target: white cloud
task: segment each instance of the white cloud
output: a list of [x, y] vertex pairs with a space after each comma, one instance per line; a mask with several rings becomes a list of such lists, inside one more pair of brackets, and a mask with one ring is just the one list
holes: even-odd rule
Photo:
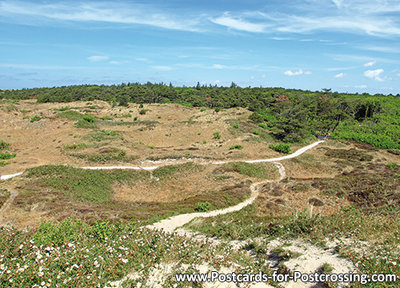
[[139, 57], [134, 59], [137, 61], [141, 61], [146, 62], [148, 61], [148, 59], [143, 57]]
[[379, 76], [385, 71], [382, 69], [378, 69], [374, 70], [368, 70], [364, 72], [364, 76], [368, 78], [373, 79], [377, 81], [383, 81], [383, 79]]
[[104, 56], [94, 55], [87, 58], [87, 59], [92, 62], [96, 62], [108, 60], [109, 58], [108, 56]]
[[310, 71], [304, 71], [301, 69], [297, 70], [299, 71], [294, 71], [294, 72], [290, 70], [285, 71], [284, 74], [288, 76], [295, 76], [304, 75], [302, 74], [306, 75], [310, 75], [313, 73]]
[[336, 75], [335, 74], [335, 78], [343, 78], [345, 74], [344, 73], [340, 73]]
[[14, 16], [19, 16], [43, 19], [44, 18], [59, 21], [94, 22], [102, 22], [128, 24], [135, 24], [148, 25], [168, 29], [190, 31], [202, 31], [196, 27], [199, 21], [197, 17], [193, 16], [184, 18], [180, 15], [169, 14], [153, 5], [145, 4], [139, 4], [131, 5], [120, 2], [95, 2], [83, 1], [75, 5], [71, 5], [67, 2], [64, 3], [51, 1], [39, 3], [23, 1], [13, 1], [7, 0], [0, 2], [0, 15], [11, 18], [15, 21], [17, 21]]
[[214, 19], [210, 19], [212, 22], [230, 28], [243, 31], [252, 32], [265, 32], [266, 25], [255, 23], [253, 23], [240, 19], [236, 19], [232, 17], [227, 13], [224, 14], [224, 15]]
[[367, 63], [364, 64], [364, 67], [370, 67], [376, 64], [376, 61], [374, 60], [372, 61], [371, 61]]
[[226, 66], [219, 64], [213, 64], [212, 67], [214, 69], [221, 69], [228, 68]]
[[235, 29], [250, 32], [278, 33], [280, 32], [287, 33], [306, 34], [317, 31], [338, 31], [348, 33], [366, 34], [377, 36], [400, 36], [400, 23], [396, 12], [400, 12], [400, 6], [397, 0], [388, 0], [384, 1], [376, 0], [368, 1], [354, 0], [350, 1], [338, 0], [332, 0], [338, 9], [332, 9], [332, 4], [329, 4], [325, 1], [314, 1], [303, 1], [303, 4], [298, 4], [292, 13], [288, 13], [284, 4], [281, 10], [262, 13], [257, 11], [250, 11], [235, 14], [226, 12], [221, 16], [212, 20], [214, 23]]
[[[224, 12], [219, 15], [196, 12], [190, 12], [182, 13], [181, 9], [172, 9], [166, 4], [159, 7], [146, 1], [140, 1], [133, 4], [131, 1], [96, 1], [82, 0], [71, 5], [67, 2], [51, 1], [26, 1], [2, 0], [0, 4], [0, 17], [2, 22], [9, 21], [26, 22], [30, 20], [35, 20], [42, 25], [52, 25], [50, 21], [101, 22], [125, 24], [135, 24], [146, 25], [168, 29], [198, 32], [213, 31], [210, 22], [222, 26], [241, 31], [257, 33], [287, 33], [306, 34], [317, 31], [335, 31], [382, 36], [400, 36], [400, 23], [397, 16], [400, 11], [400, 5], [398, 0], [357, 0], [347, 1], [343, 0], [319, 1], [314, 0], [304, 1], [287, 9], [287, 5], [278, 5], [271, 10], [260, 9], [268, 12], [255, 11], [235, 12]], [[331, 9], [334, 4], [339, 9]], [[280, 40], [281, 36], [274, 40]]]
[[173, 68], [169, 66], [155, 65], [157, 66], [152, 66], [150, 67], [156, 70], [165, 71], [169, 71], [173, 70]]
[[341, 8], [343, 4], [344, 0], [332, 0], [332, 2], [338, 7], [336, 8]]
[[363, 89], [367, 88], [367, 85], [357, 85], [353, 87]]
[[362, 46], [358, 46], [358, 48], [365, 50], [380, 52], [389, 53], [400, 53], [400, 49], [396, 47], [390, 46], [372, 46], [368, 45], [364, 46], [360, 45]]

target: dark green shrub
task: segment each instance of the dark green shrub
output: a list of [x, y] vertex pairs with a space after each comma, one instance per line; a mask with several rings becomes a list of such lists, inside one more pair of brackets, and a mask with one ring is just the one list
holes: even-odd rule
[[258, 124], [258, 126], [264, 129], [268, 129], [268, 126], [266, 124], [262, 123]]
[[396, 155], [400, 155], [400, 149], [388, 149], [387, 151], [392, 154]]
[[93, 115], [85, 114], [82, 119], [90, 123], [94, 123], [95, 121], [95, 117]]
[[233, 150], [239, 150], [243, 149], [243, 146], [241, 145], [236, 145], [232, 146], [228, 149]]
[[272, 145], [274, 144], [269, 145], [269, 148], [281, 153], [287, 154], [290, 153], [291, 149], [290, 150], [291, 145], [289, 144], [279, 143], [281, 144]]
[[0, 150], [7, 150], [10, 146], [10, 144], [2, 140], [0, 140]]
[[196, 204], [197, 208], [196, 206], [195, 211], [201, 212], [205, 212], [209, 211], [210, 207], [211, 206], [209, 202], [200, 202]]
[[253, 112], [249, 117], [250, 120], [255, 123], [260, 123], [264, 121], [263, 116], [256, 112]]
[[16, 153], [0, 153], [0, 159], [2, 160], [6, 160], [11, 159], [16, 157]]
[[213, 138], [216, 139], [220, 139], [221, 137], [220, 132], [214, 132], [213, 134]]

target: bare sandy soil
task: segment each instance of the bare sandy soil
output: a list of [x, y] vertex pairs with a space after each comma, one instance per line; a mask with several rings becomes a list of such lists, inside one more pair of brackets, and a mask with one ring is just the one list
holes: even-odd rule
[[[107, 103], [103, 101], [62, 103], [50, 103], [36, 104], [34, 100], [25, 100], [14, 104], [4, 103], [0, 104], [0, 131], [1, 139], [11, 144], [11, 152], [18, 154], [8, 165], [0, 168], [3, 175], [15, 173], [31, 167], [47, 164], [68, 164], [76, 166], [85, 166], [94, 162], [71, 156], [71, 154], [83, 154], [87, 155], [102, 153], [108, 149], [117, 149], [127, 153], [127, 160], [116, 160], [106, 162], [111, 163], [141, 164], [145, 163], [152, 164], [146, 160], [195, 158], [210, 159], [258, 159], [278, 156], [278, 153], [268, 148], [269, 141], [265, 141], [252, 133], [253, 129], [263, 130], [254, 124], [249, 124], [247, 119], [251, 112], [245, 109], [238, 108], [225, 110], [218, 113], [209, 109], [202, 111], [198, 108], [191, 108], [173, 104], [162, 104], [146, 105], [142, 108], [131, 103], [129, 107], [112, 107]], [[80, 113], [93, 115], [98, 119], [105, 116], [112, 117], [113, 121], [99, 121], [97, 129], [75, 128], [75, 120], [56, 117], [60, 113], [59, 108], [68, 107]], [[100, 141], [93, 140], [93, 135], [102, 130], [111, 130], [116, 131], [116, 135]], [[72, 145], [82, 143], [88, 144], [86, 148], [74, 151], [66, 149], [65, 145]], [[243, 150], [229, 150], [232, 145], [243, 145]], [[29, 122], [33, 116], [43, 117], [39, 121]], [[233, 123], [238, 123], [240, 128], [236, 129], [232, 127]], [[147, 110], [146, 114], [142, 115], [138, 111]], [[219, 132], [220, 137], [214, 137], [214, 132]], [[131, 124], [121, 125], [122, 121]], [[145, 121], [157, 121], [152, 123]]]

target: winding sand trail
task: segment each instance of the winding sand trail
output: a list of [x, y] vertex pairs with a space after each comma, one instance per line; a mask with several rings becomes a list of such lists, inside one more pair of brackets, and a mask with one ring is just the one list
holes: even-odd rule
[[[257, 197], [259, 188], [263, 184], [274, 180], [265, 181], [254, 183], [250, 186], [251, 192], [251, 197], [234, 206], [228, 207], [228, 208], [201, 213], [191, 213], [178, 215], [147, 226], [148, 229], [163, 230], [166, 232], [173, 232], [177, 228], [186, 224], [196, 217], [212, 217], [233, 212], [238, 211], [251, 204], [252, 204]], [[275, 162], [297, 157], [307, 151], [324, 142], [324, 140], [320, 140], [297, 150], [297, 151], [289, 155], [276, 158], [253, 160], [246, 160], [240, 162], [251, 163], [273, 162], [278, 168], [280, 175], [279, 181], [285, 178], [285, 170], [282, 164]], [[153, 170], [163, 165], [161, 165], [154, 166], [109, 166], [81, 167], [81, 169], [100, 170], [122, 169], [145, 170]], [[0, 218], [14, 200], [17, 195], [15, 191], [10, 191], [11, 195], [10, 197], [0, 210]], [[202, 162], [201, 165], [217, 165], [235, 162], [238, 160], [229, 160], [231, 161], [209, 162]], [[21, 175], [25, 172], [18, 172], [18, 173], [0, 176], [0, 180], [7, 180]], [[190, 232], [181, 229], [178, 234], [189, 236]], [[165, 162], [164, 165], [177, 164], [173, 162]]]
[[[278, 169], [280, 175], [280, 179], [274, 180], [268, 180], [254, 183], [250, 186], [251, 194], [250, 198], [234, 206], [223, 209], [200, 213], [193, 213], [183, 214], [168, 218], [154, 224], [146, 226], [148, 229], [157, 230], [161, 230], [171, 233], [175, 233], [182, 236], [189, 237], [194, 241], [211, 241], [211, 243], [218, 244], [219, 240], [186, 230], [180, 227], [186, 224], [195, 218], [200, 217], [212, 217], [233, 212], [238, 211], [253, 203], [257, 197], [260, 189], [265, 183], [272, 182], [278, 182], [284, 179], [286, 175], [284, 167], [279, 161], [294, 158], [315, 147], [325, 141], [321, 140], [306, 146], [289, 155], [268, 159], [250, 160], [240, 161], [247, 163], [255, 163], [272, 162]], [[315, 247], [306, 247], [306, 252], [302, 251], [305, 255], [300, 264], [312, 272], [312, 269], [304, 264], [311, 263], [333, 262], [336, 271], [351, 271], [353, 267], [352, 263], [334, 256], [323, 251], [317, 251], [313, 254], [309, 255], [308, 251]], [[162, 165], [152, 166], [118, 166], [96, 167], [81, 167], [81, 169], [101, 170], [106, 169], [122, 169], [145, 170], [153, 170], [164, 165], [176, 164], [176, 162], [166, 162]], [[160, 282], [167, 274], [164, 267], [160, 270], [154, 269], [148, 283], [152, 287], [161, 287]], [[227, 288], [242, 287], [237, 283], [205, 283], [204, 287], [211, 288]], [[15, 191], [10, 191], [11, 195], [0, 210], [0, 224], [1, 222], [1, 217], [4, 212], [11, 204], [17, 195]], [[291, 282], [284, 283], [284, 288], [291, 288], [318, 287], [313, 284], [297, 283]], [[126, 276], [121, 280], [110, 283], [111, 287], [122, 287], [122, 283], [127, 279], [134, 279], [138, 277], [135, 272]], [[236, 161], [204, 162], [198, 164], [203, 165], [215, 165], [236, 162]], [[23, 172], [13, 174], [0, 176], [0, 180], [5, 180], [13, 178], [23, 174]], [[249, 287], [255, 287], [273, 288], [265, 283], [248, 283]], [[208, 265], [200, 265], [200, 270], [204, 270], [203, 273], [211, 269]], [[224, 272], [229, 272], [229, 268], [223, 267], [226, 271]], [[294, 247], [300, 249], [302, 244]], [[299, 262], [295, 265], [295, 267], [299, 267]]]
[[[234, 160], [214, 162], [202, 162], [198, 164], [205, 165], [216, 165], [237, 162], [253, 163], [274, 162], [280, 161], [297, 157], [307, 151], [313, 148], [323, 142], [325, 142], [323, 139], [318, 141], [299, 149], [295, 152], [291, 154], [280, 157], [267, 159], [249, 160], [239, 161], [241, 160]], [[171, 165], [177, 163], [172, 161], [170, 162], [166, 162], [162, 165], [148, 166], [104, 166], [84, 167], [80, 167], [81, 169], [98, 170], [124, 169], [141, 170], [153, 170], [165, 165]], [[13, 174], [5, 175], [0, 176], [0, 180], [5, 180], [13, 178], [22, 175], [25, 171]], [[190, 162], [189, 160], [185, 162]]]

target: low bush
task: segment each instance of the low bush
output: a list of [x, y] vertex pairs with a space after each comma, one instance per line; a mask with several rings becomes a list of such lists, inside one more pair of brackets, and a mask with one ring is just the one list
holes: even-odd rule
[[214, 132], [213, 134], [213, 138], [216, 139], [220, 139], [221, 137], [220, 132]]
[[30, 122], [33, 122], [38, 121], [42, 119], [42, 117], [36, 115], [30, 119]]
[[2, 160], [6, 160], [11, 159], [16, 157], [16, 153], [0, 153], [0, 159]]
[[241, 145], [234, 145], [229, 148], [231, 150], [239, 150], [243, 149], [243, 146]]
[[92, 115], [87, 114], [83, 115], [82, 119], [90, 123], [94, 123], [95, 121], [95, 117]]
[[10, 144], [2, 140], [0, 140], [0, 150], [7, 150], [10, 146]]
[[280, 143], [281, 144], [272, 145], [274, 144], [269, 145], [269, 148], [278, 152], [286, 154], [290, 153], [291, 149], [290, 150], [291, 145], [290, 144]]
[[82, 149], [87, 147], [87, 144], [85, 143], [77, 143], [79, 144], [75, 144], [65, 145], [64, 148], [66, 149], [73, 150]]
[[195, 211], [200, 212], [205, 212], [209, 211], [210, 207], [211, 206], [209, 202], [200, 202], [196, 204], [197, 208], [196, 206]]
[[396, 168], [397, 170], [398, 164], [394, 162], [390, 162], [386, 165], [388, 166], [390, 170], [394, 171]]

